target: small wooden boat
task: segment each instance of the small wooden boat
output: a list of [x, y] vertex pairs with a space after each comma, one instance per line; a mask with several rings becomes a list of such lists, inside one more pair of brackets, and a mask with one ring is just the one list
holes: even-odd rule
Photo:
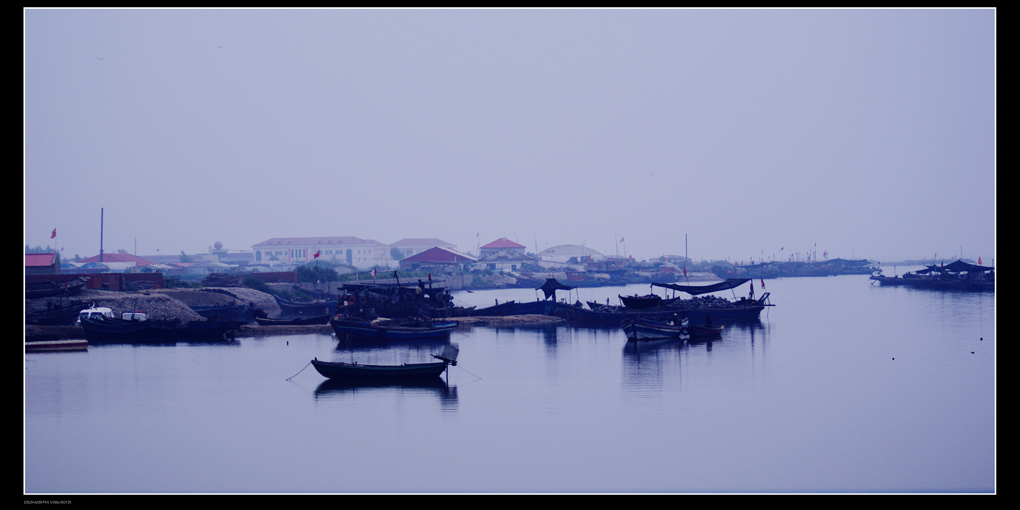
[[45, 325], [74, 325], [79, 313], [84, 306], [79, 304], [77, 305], [59, 306], [61, 305], [52, 306], [47, 309], [29, 313], [26, 314], [26, 324]]
[[338, 304], [334, 301], [317, 300], [313, 301], [299, 301], [286, 299], [273, 295], [274, 300], [276, 301], [281, 310], [283, 315], [287, 316], [298, 315], [311, 315], [316, 316], [326, 314], [331, 314]]
[[322, 316], [304, 317], [298, 317], [286, 319], [280, 318], [275, 318], [255, 317], [255, 322], [262, 326], [291, 325], [328, 325], [331, 318], [331, 315], [320, 315]]
[[645, 296], [618, 296], [621, 301], [626, 308], [640, 310], [658, 307], [662, 302], [662, 298], [659, 296], [654, 294], [650, 294]]
[[458, 325], [459, 321], [441, 320], [412, 319], [401, 321], [393, 321], [389, 319], [377, 319], [372, 321], [334, 316], [329, 322], [339, 338], [367, 340], [433, 340], [448, 339], [451, 333]]
[[695, 325], [690, 328], [691, 336], [697, 338], [716, 338], [721, 337], [724, 327], [722, 326]]
[[456, 365], [456, 358], [459, 352], [456, 346], [447, 345], [440, 354], [431, 355], [441, 361], [425, 363], [407, 363], [399, 365], [368, 365], [356, 363], [333, 362], [321, 361], [315, 358], [310, 362], [320, 374], [330, 379], [351, 381], [364, 380], [412, 380], [433, 379], [438, 377], [446, 370], [449, 365]]
[[686, 318], [679, 320], [660, 320], [641, 318], [628, 318], [621, 323], [621, 326], [629, 340], [637, 341], [662, 339], [667, 338], [679, 338], [683, 339], [689, 337], [688, 322]]
[[312, 364], [319, 373], [325, 377], [332, 379], [422, 379], [439, 377], [446, 369], [447, 363], [443, 362], [419, 363], [413, 363], [398, 365], [366, 365], [355, 363], [329, 362], [313, 359]]
[[89, 348], [87, 340], [81, 339], [67, 339], [65, 340], [51, 340], [31, 341], [25, 342], [25, 352], [55, 352], [78, 351], [85, 351]]
[[26, 281], [25, 286], [25, 291], [26, 299], [30, 299], [57, 296], [70, 296], [80, 293], [86, 286], [87, 282], [87, 278], [83, 277], [62, 277], [57, 275], [53, 275], [53, 279], [45, 280], [34, 280]]

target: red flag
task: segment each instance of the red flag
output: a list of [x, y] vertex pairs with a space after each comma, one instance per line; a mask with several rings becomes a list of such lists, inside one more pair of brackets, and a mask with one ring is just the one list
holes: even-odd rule
[[981, 258], [979, 255], [978, 264], [979, 265], [983, 264], [982, 263]]
[[685, 265], [683, 268], [683, 273], [686, 278], [687, 274], [687, 273]]
[[318, 258], [320, 254], [320, 251], [318, 251], [314, 253], [313, 258]]
[[760, 279], [762, 289], [763, 288], [764, 289], [765, 287], [764, 280], [762, 279]]
[[52, 233], [51, 234], [51, 239], [56, 237], [56, 229], [53, 229]]

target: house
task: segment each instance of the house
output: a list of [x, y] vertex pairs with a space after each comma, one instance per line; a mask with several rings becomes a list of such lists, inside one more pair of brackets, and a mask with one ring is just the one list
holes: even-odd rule
[[504, 237], [480, 247], [480, 257], [486, 257], [502, 250], [510, 250], [519, 252], [522, 256], [526, 254], [525, 247]]
[[473, 268], [503, 271], [519, 271], [524, 264], [530, 264], [537, 265], [537, 259], [516, 249], [506, 248], [489, 254], [479, 259]]
[[450, 250], [455, 250], [455, 245], [435, 238], [414, 238], [410, 239], [403, 239], [389, 245], [391, 254], [394, 248], [400, 250], [401, 255], [393, 260], [400, 260], [423, 252], [435, 247], [444, 248]]
[[61, 266], [59, 253], [54, 252], [48, 253], [29, 253], [25, 254], [25, 274], [59, 274], [61, 271], [60, 264]]
[[385, 264], [390, 259], [389, 246], [374, 240], [367, 240], [349, 236], [338, 237], [302, 237], [274, 238], [252, 245], [253, 263], [260, 264], [275, 261], [297, 264], [302, 264], [317, 260], [348, 264], [363, 269]]
[[573, 264], [602, 261], [606, 259], [604, 255], [588, 247], [576, 245], [560, 245], [545, 249], [538, 253], [537, 257], [544, 261], [561, 263], [565, 264], [569, 263]]
[[400, 269], [413, 271], [429, 269], [445, 270], [450, 269], [458, 271], [462, 271], [478, 260], [473, 257], [455, 251], [450, 249], [438, 247], [433, 248], [404, 259], [400, 261], [399, 265]]
[[92, 263], [106, 265], [110, 270], [120, 272], [137, 270], [154, 263], [147, 259], [121, 251], [112, 253], [103, 253], [78, 261], [78, 263], [84, 267], [88, 264]]

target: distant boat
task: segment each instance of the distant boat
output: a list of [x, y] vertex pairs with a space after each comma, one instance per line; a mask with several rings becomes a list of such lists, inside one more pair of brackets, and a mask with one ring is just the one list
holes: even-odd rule
[[395, 321], [388, 319], [377, 319], [372, 321], [334, 316], [329, 323], [336, 333], [338, 338], [365, 340], [396, 340], [405, 341], [449, 339], [450, 333], [459, 325], [458, 321], [442, 320], [414, 319]]
[[320, 315], [322, 316], [302, 317], [298, 317], [286, 319], [282, 318], [273, 318], [255, 317], [255, 322], [262, 326], [296, 325], [328, 325], [331, 318], [331, 315]]
[[930, 265], [920, 270], [907, 273], [902, 276], [889, 277], [882, 275], [880, 270], [869, 278], [883, 286], [905, 286], [922, 289], [956, 291], [984, 291], [995, 292], [995, 268], [990, 266], [975, 265], [958, 260], [951, 263], [938, 266]]
[[720, 278], [737, 278], [741, 277], [752, 278], [804, 277], [819, 276], [857, 275], [870, 274], [880, 268], [866, 259], [857, 260], [838, 259], [819, 261], [790, 261], [782, 262], [774, 261], [745, 265], [712, 266], [711, 271]]
[[336, 306], [337, 302], [323, 300], [307, 301], [290, 300], [273, 295], [273, 297], [282, 311], [282, 315], [286, 316], [299, 315], [311, 315], [315, 316], [327, 314], [331, 314]]

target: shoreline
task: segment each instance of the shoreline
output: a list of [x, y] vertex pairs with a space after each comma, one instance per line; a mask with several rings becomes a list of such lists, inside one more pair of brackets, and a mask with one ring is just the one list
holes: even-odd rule
[[[454, 317], [450, 319], [459, 322], [458, 329], [470, 329], [474, 327], [536, 327], [555, 326], [566, 324], [566, 320], [558, 317], [542, 315], [515, 315], [509, 316]], [[312, 334], [333, 335], [333, 328], [328, 325], [287, 325], [275, 326], [243, 325], [236, 331], [235, 338], [258, 338], [274, 336]], [[25, 343], [30, 342], [75, 339], [85, 339], [84, 330], [79, 326], [55, 326], [25, 325], [24, 338]]]

